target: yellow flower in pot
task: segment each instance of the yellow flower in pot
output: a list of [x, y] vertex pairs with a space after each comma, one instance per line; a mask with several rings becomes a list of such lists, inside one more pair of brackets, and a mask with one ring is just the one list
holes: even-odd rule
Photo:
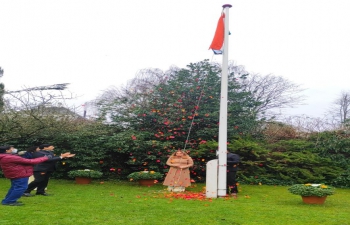
[[296, 195], [300, 195], [305, 203], [316, 204], [323, 204], [327, 196], [332, 195], [335, 193], [335, 189], [332, 187], [328, 186], [324, 184], [314, 184], [308, 183], [306, 184], [295, 184], [288, 188], [289, 192]]

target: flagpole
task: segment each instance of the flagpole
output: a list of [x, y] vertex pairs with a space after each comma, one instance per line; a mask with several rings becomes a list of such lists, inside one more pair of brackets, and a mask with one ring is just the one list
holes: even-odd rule
[[222, 61], [221, 88], [220, 108], [219, 129], [219, 137], [218, 160], [218, 196], [221, 197], [226, 196], [227, 176], [227, 116], [228, 94], [228, 47], [229, 39], [228, 41], [229, 31], [229, 9], [233, 5], [226, 4], [222, 6], [225, 12], [224, 25], [224, 39]]

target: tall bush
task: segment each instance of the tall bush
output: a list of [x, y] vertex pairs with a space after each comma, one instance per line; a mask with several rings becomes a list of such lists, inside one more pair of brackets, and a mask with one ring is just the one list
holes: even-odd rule
[[[194, 158], [196, 166], [191, 171], [194, 178], [202, 179], [205, 172], [205, 164], [208, 158], [207, 156], [197, 157], [198, 146], [209, 141], [218, 139], [221, 70], [219, 66], [211, 64], [207, 61], [202, 61], [197, 63], [190, 64], [184, 69], [173, 68], [166, 73], [162, 81], [146, 87], [137, 83], [138, 91], [130, 95], [126, 92], [125, 96], [118, 96], [107, 104], [101, 103], [101, 108], [115, 126], [120, 127], [121, 132], [112, 138], [117, 138], [116, 143], [110, 143], [120, 152], [129, 154], [128, 164], [137, 169], [150, 169], [166, 173], [169, 168], [165, 163], [170, 154], [177, 149], [185, 149]], [[228, 135], [243, 135], [251, 132], [257, 127], [257, 119], [255, 113], [250, 109], [260, 103], [253, 100], [251, 93], [243, 92], [237, 79], [244, 79], [246, 76], [238, 76], [231, 72], [229, 76], [228, 111]], [[210, 156], [210, 151], [205, 154]]]

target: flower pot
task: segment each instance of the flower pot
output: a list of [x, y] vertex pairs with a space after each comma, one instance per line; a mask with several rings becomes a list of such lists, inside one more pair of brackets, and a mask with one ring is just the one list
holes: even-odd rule
[[309, 204], [323, 204], [325, 201], [327, 197], [327, 196], [320, 197], [316, 196], [301, 196], [304, 203]]
[[75, 177], [75, 180], [76, 184], [87, 184], [91, 183], [92, 179], [93, 178], [81, 177]]
[[139, 185], [144, 186], [150, 186], [154, 185], [154, 181], [156, 180], [153, 179], [142, 179], [138, 181]]

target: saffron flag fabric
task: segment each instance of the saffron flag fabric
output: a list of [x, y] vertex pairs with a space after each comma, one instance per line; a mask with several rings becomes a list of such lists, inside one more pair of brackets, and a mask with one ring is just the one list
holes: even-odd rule
[[222, 13], [219, 19], [215, 33], [213, 40], [209, 48], [213, 50], [214, 54], [222, 54], [222, 49], [224, 41], [224, 21], [225, 15], [226, 14]]

